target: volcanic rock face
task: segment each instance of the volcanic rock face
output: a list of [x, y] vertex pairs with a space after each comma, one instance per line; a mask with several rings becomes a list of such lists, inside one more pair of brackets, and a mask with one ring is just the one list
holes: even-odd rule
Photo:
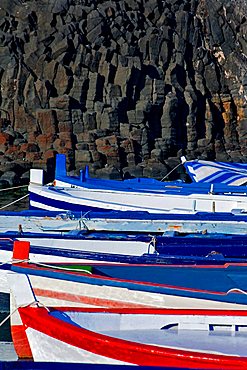
[[[55, 153], [67, 154], [68, 168], [75, 171], [89, 163], [91, 175], [113, 178], [132, 176], [148, 176], [163, 178], [179, 161], [179, 156], [184, 154], [189, 158], [214, 159], [224, 161], [247, 161], [247, 5], [245, 0], [125, 0], [107, 1], [93, 0], [1, 0], [0, 9], [0, 174], [16, 171], [25, 178], [30, 167], [41, 167], [49, 171], [53, 169]], [[19, 181], [12, 175], [13, 183]]]

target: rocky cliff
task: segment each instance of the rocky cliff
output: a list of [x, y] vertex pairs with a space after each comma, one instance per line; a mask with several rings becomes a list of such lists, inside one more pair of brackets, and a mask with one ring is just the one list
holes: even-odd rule
[[26, 179], [30, 167], [41, 167], [52, 172], [55, 153], [66, 153], [69, 170], [77, 170], [88, 163], [90, 167], [90, 173], [96, 176], [115, 178], [126, 176], [148, 176], [162, 178], [179, 162], [179, 158], [183, 153], [189, 158], [215, 159], [221, 161], [247, 161], [247, 18], [247, 5], [245, 0], [119, 0], [113, 1], [83, 0], [1, 0], [0, 13], [0, 182], [6, 181], [17, 183], [20, 177]]

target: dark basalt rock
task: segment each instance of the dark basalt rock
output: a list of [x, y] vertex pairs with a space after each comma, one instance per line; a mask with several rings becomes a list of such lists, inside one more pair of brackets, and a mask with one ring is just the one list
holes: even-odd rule
[[[55, 153], [63, 153], [67, 155], [68, 170], [79, 171], [80, 167], [89, 164], [92, 175], [114, 178], [140, 176], [164, 177], [183, 154], [190, 158], [247, 162], [247, 106], [247, 4], [245, 0], [149, 0], [139, 1], [121, 0], [114, 2], [106, 0], [53, 0], [33, 1], [1, 0], [0, 15], [0, 159], [2, 175], [1, 180], [16, 184], [15, 176], [3, 174], [12, 168], [21, 181], [26, 180], [29, 167], [38, 166], [52, 172]], [[15, 161], [25, 163], [26, 167], [14, 169], [11, 165]], [[175, 172], [180, 177], [183, 173]]]

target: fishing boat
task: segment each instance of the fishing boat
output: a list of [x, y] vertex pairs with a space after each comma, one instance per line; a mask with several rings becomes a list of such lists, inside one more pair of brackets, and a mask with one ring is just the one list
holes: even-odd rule
[[[63, 305], [74, 304], [85, 306], [90, 305], [98, 305], [118, 307], [127, 306], [170, 306], [174, 307], [182, 305], [186, 307], [195, 306], [209, 307], [213, 306], [218, 308], [225, 304], [235, 310], [237, 298], [237, 306], [245, 304], [245, 296], [242, 292], [243, 286], [241, 281], [241, 288], [227, 277], [230, 269], [228, 264], [234, 261], [240, 265], [246, 267], [246, 259], [227, 259], [216, 253], [206, 257], [176, 256], [149, 254], [137, 257], [133, 256], [115, 255], [83, 254], [78, 258], [70, 252], [63, 251], [63, 255], [42, 254], [40, 250], [31, 247], [29, 242], [14, 241], [13, 259], [7, 264], [2, 265], [0, 269], [0, 283], [1, 291], [8, 292], [7, 277], [10, 269], [15, 272], [27, 275], [32, 282], [34, 290], [39, 298], [47, 304]], [[12, 330], [12, 335], [16, 343], [16, 349], [20, 357], [28, 357], [19, 328], [19, 319], [13, 315], [12, 320], [17, 321]], [[211, 291], [211, 280], [221, 281], [224, 274], [226, 283], [224, 287], [224, 281], [217, 291]], [[141, 265], [140, 275], [136, 265], [121, 272], [122, 263]], [[109, 263], [119, 263], [113, 271], [107, 271], [105, 265]], [[200, 281], [208, 281], [208, 286], [201, 289]], [[81, 261], [97, 261], [95, 265], [81, 263]], [[167, 269], [162, 271], [155, 268], [159, 266], [167, 265]], [[187, 267], [194, 267], [201, 266], [202, 270], [191, 269]], [[12, 253], [13, 246], [9, 246], [9, 254]], [[51, 263], [55, 261], [62, 261], [62, 264]], [[189, 277], [192, 272], [192, 283]], [[204, 268], [209, 264], [209, 270]], [[151, 268], [147, 270], [149, 264]], [[179, 268], [184, 265], [184, 269]], [[152, 277], [152, 281], [148, 281]], [[141, 281], [145, 278], [145, 282]]]
[[111, 308], [45, 307], [39, 303], [29, 284], [29, 289], [26, 288], [28, 281], [21, 285], [21, 296], [16, 283], [17, 275], [11, 282], [12, 290], [16, 295], [18, 309], [34, 361], [52, 361], [124, 365], [161, 366], [196, 368], [227, 369], [246, 368], [247, 364], [246, 351], [247, 339], [246, 335], [247, 323], [247, 313], [243, 310], [228, 310], [168, 309], [146, 308]]
[[[75, 289], [70, 289], [66, 291], [72, 293], [70, 298], [78, 300], [78, 298], [73, 297], [74, 293], [83, 287], [81, 294], [86, 292], [85, 285], [90, 286], [90, 296], [94, 296], [103, 287], [116, 288], [120, 295], [121, 294], [118, 288], [125, 288], [130, 292], [125, 303], [123, 296], [119, 302], [120, 305], [124, 304], [134, 297], [133, 303], [138, 304], [152, 305], [151, 293], [158, 293], [159, 297], [159, 303], [157, 303], [157, 294], [153, 303], [163, 307], [163, 305], [178, 304], [179, 307], [185, 303], [194, 307], [202, 307], [215, 305], [217, 307], [226, 305], [237, 308], [237, 304], [246, 305], [247, 299], [245, 292], [246, 288], [247, 264], [239, 264], [237, 263], [217, 265], [152, 265], [136, 264], [76, 263], [52, 263], [48, 264], [27, 262], [13, 263], [10, 270], [20, 274], [27, 274], [30, 280], [43, 282], [38, 286], [45, 291], [51, 287], [56, 297], [56, 290], [60, 284], [65, 294], [68, 282], [75, 283]], [[131, 291], [150, 292], [150, 299], [144, 302], [144, 300], [136, 301], [135, 296]], [[180, 300], [179, 297], [185, 298]], [[52, 296], [49, 292], [48, 296]], [[33, 287], [35, 291], [35, 285]]]
[[[141, 178], [119, 181], [90, 178], [88, 170], [81, 170], [81, 176], [68, 176], [66, 170], [66, 159], [64, 155], [58, 154], [56, 158], [56, 166], [54, 186], [43, 186], [43, 170], [31, 170], [29, 190], [30, 196], [30, 207], [51, 210], [61, 210], [86, 211], [90, 210], [99, 211], [119, 210], [124, 211], [147, 211], [151, 213], [184, 212], [204, 211], [211, 212], [229, 212], [233, 209], [241, 209], [246, 211], [246, 188], [240, 185], [247, 181], [244, 175], [246, 165], [236, 164], [237, 169], [229, 170], [233, 165], [203, 161], [186, 161], [185, 156], [182, 162], [193, 181], [190, 185], [180, 181], [164, 182], [146, 178]], [[203, 167], [205, 174], [214, 173], [209, 176], [196, 175]], [[222, 176], [214, 174], [215, 168]]]
[[97, 231], [127, 233], [160, 235], [168, 231], [179, 231], [182, 233], [201, 233], [206, 231], [208, 233], [236, 234], [241, 235], [247, 234], [247, 214], [243, 212], [235, 210], [229, 213], [196, 212], [186, 213], [162, 213], [158, 214], [146, 212], [130, 211], [88, 212], [53, 211], [41, 210], [27, 210], [18, 212], [4, 211], [0, 211], [0, 233], [11, 232], [21, 235], [28, 233], [51, 233], [59, 235], [71, 232], [86, 231]]
[[[84, 175], [79, 177], [67, 176], [66, 169], [66, 159], [64, 155], [58, 155], [56, 159], [57, 161], [55, 181], [52, 186], [43, 186], [43, 171], [35, 169], [31, 170], [29, 187], [30, 201], [30, 208], [53, 210], [69, 210], [83, 212], [92, 211], [108, 211], [112, 210], [127, 211], [147, 211], [151, 213], [162, 213], [173, 212], [173, 213], [202, 211], [211, 212], [230, 212], [234, 209], [243, 210], [246, 212], [247, 207], [246, 194], [246, 186], [241, 185], [239, 186], [230, 186], [231, 182], [209, 183], [205, 181], [201, 182], [194, 182], [187, 184], [180, 181], [170, 182], [163, 182], [152, 179], [136, 179], [120, 181], [97, 179], [92, 179], [82, 171]], [[185, 165], [189, 168], [190, 162], [185, 161]], [[192, 173], [191, 168], [188, 173]]]
[[29, 188], [29, 193], [30, 207], [36, 209], [43, 209], [57, 211], [63, 211], [67, 210], [79, 212], [96, 211], [109, 211], [113, 210], [124, 211], [146, 211], [150, 213], [165, 213], [170, 212], [174, 213], [205, 212], [232, 212], [232, 210], [247, 211], [247, 190], [243, 187], [222, 185], [220, 184], [200, 184], [195, 187], [191, 184], [172, 185], [168, 184], [163, 186], [163, 189], [156, 190], [123, 189], [101, 188], [69, 188], [54, 186], [42, 185], [42, 182], [38, 183], [31, 170], [31, 174]]
[[222, 184], [194, 183], [188, 184], [177, 181], [173, 182], [161, 182], [151, 179], [139, 179], [119, 181], [96, 179], [91, 179], [86, 176], [82, 176], [82, 178], [70, 178], [66, 175], [65, 160], [63, 156], [63, 163], [56, 172], [56, 179], [54, 184], [50, 185], [43, 185], [43, 170], [32, 169], [30, 173], [29, 195], [30, 205], [31, 209], [44, 209], [53, 211], [66, 210], [79, 212], [96, 211], [109, 211], [113, 210], [122, 211], [146, 211], [150, 213], [175, 213], [214, 212], [230, 212], [234, 209], [247, 212], [246, 188], [239, 186], [231, 186]]
[[[64, 306], [73, 305], [81, 306], [126, 307], [138, 308], [143, 307], [163, 307], [230, 309], [245, 309], [247, 303], [246, 288], [247, 264], [203, 265], [140, 265], [119, 264], [77, 264], [65, 263], [61, 264], [27, 263], [17, 261], [11, 267], [11, 273], [7, 275], [9, 279], [18, 274], [16, 284], [27, 278], [38, 300], [47, 305], [60, 305]], [[22, 323], [17, 315], [12, 315], [12, 337], [19, 357], [29, 357], [30, 353], [25, 345]], [[17, 300], [22, 291], [17, 289]], [[11, 310], [15, 312], [15, 304]]]
[[[66, 156], [63, 154], [56, 154], [55, 178], [52, 185], [69, 188], [70, 187], [74, 188], [97, 189], [102, 188], [100, 189], [108, 188], [122, 191], [131, 189], [144, 190], [162, 190], [164, 186], [164, 182], [151, 178], [144, 178], [146, 177], [120, 180], [112, 180], [97, 178], [92, 178], [89, 173], [89, 167], [85, 165], [85, 169], [80, 169], [80, 176], [68, 176], [66, 168]], [[35, 176], [42, 176], [42, 174], [39, 170], [35, 170]], [[172, 182], [173, 185], [181, 183], [181, 180]]]
[[[185, 156], [182, 156], [180, 165], [183, 165], [192, 182], [200, 183], [207, 183], [211, 184], [218, 183], [235, 186], [245, 186], [247, 183], [247, 163], [232, 163], [201, 160], [197, 159], [193, 160], [187, 160]], [[66, 168], [66, 156], [63, 154], [56, 154], [56, 161], [54, 185], [55, 184], [62, 187], [84, 187], [86, 183], [92, 187], [108, 187], [126, 189], [132, 188], [149, 190], [153, 189], [163, 189], [164, 179], [161, 181], [151, 178], [140, 178], [126, 179], [121, 181], [92, 178], [90, 176], [88, 166], [80, 170], [80, 176], [68, 176]], [[170, 181], [169, 184], [176, 185], [183, 183], [180, 179], [176, 181]]]
[[0, 233], [0, 246], [2, 262], [10, 260], [13, 246], [11, 242], [15, 243], [15, 241], [30, 243], [30, 252], [32, 261], [42, 262], [49, 261], [59, 262], [60, 257], [66, 257], [74, 260], [78, 259], [95, 261], [131, 263], [148, 263], [149, 258], [154, 264], [154, 261], [163, 260], [163, 264], [168, 262], [166, 260], [169, 256], [182, 258], [182, 256], [203, 257], [216, 256], [218, 261], [220, 258], [237, 259], [243, 259], [247, 257], [247, 234], [243, 235], [215, 233], [207, 233], [205, 230], [201, 233], [181, 233], [176, 231], [166, 232], [161, 235], [137, 234], [133, 234], [113, 232], [92, 232], [75, 230], [72, 232], [59, 234], [55, 233], [31, 233], [29, 232], [20, 234], [13, 232]]
[[245, 329], [247, 325], [246, 312], [198, 310], [135, 310], [131, 309], [117, 310], [100, 309], [96, 310], [76, 309], [71, 308], [63, 309], [48, 310], [42, 307], [27, 307], [18, 309], [26, 328], [26, 332], [34, 359], [40, 361], [63, 361], [111, 364], [127, 364], [153, 366], [168, 366], [172, 367], [183, 366], [192, 369], [196, 367], [216, 369], [246, 369], [247, 364], [246, 349], [247, 340], [246, 332], [238, 331], [238, 328]]
[[[189, 234], [176, 232], [168, 232], [160, 236], [140, 234], [92, 232], [80, 231], [76, 232], [59, 234], [47, 233], [22, 233], [22, 234], [10, 232], [0, 234], [1, 263], [12, 263], [13, 250], [14, 248], [14, 259], [21, 260], [30, 260], [33, 262], [92, 262], [142, 264], [205, 264], [221, 264], [237, 262], [244, 263], [247, 255], [247, 235], [229, 235], [217, 233], [208, 234], [204, 233]], [[20, 249], [21, 253], [15, 251]]]
[[[9, 249], [9, 245], [16, 240], [30, 242], [33, 254], [36, 253], [31, 257], [35, 260], [43, 261], [41, 255], [53, 257], [51, 256], [67, 256], [67, 258], [83, 258], [83, 255], [88, 256], [91, 254], [105, 255], [106, 254], [117, 255], [140, 256], [146, 253], [150, 253], [151, 254], [155, 252], [154, 246], [152, 244], [153, 236], [148, 234], [135, 234], [115, 232], [116, 233], [102, 232], [91, 232], [84, 230], [74, 230], [70, 232], [58, 233], [43, 233], [27, 232], [23, 233], [13, 232], [0, 233], [0, 241], [9, 240], [9, 243], [2, 243], [2, 249], [0, 243], [0, 250]], [[2, 259], [6, 256], [5, 261], [9, 253], [2, 253]]]

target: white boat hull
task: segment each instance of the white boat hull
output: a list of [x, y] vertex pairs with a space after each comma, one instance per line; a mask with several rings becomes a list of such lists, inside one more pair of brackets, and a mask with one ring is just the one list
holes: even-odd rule
[[173, 211], [175, 214], [178, 210], [185, 213], [192, 212], [231, 212], [234, 208], [247, 212], [247, 200], [246, 193], [242, 195], [220, 194], [222, 195], [205, 193], [187, 194], [180, 193], [158, 192], [138, 192], [134, 191], [128, 192], [114, 191], [99, 189], [92, 189], [66, 188], [62, 189], [56, 188], [52, 189], [48, 187], [37, 185], [29, 184], [30, 202], [31, 207], [36, 208], [56, 211], [60, 210], [85, 211], [89, 209], [94, 210], [94, 209], [103, 211], [107, 210], [130, 211], [146, 211], [152, 213], [165, 213]]

